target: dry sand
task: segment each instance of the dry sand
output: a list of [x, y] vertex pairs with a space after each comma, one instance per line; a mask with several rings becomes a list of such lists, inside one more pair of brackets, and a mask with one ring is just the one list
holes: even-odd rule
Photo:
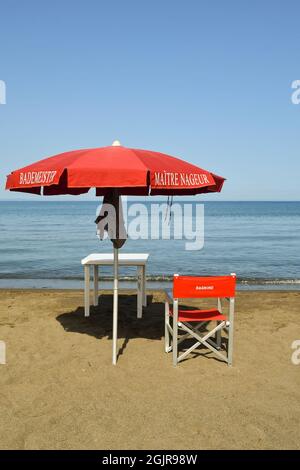
[[0, 449], [174, 449], [272, 448], [300, 449], [300, 367], [291, 363], [291, 343], [300, 337], [300, 292], [242, 292], [238, 294], [235, 330], [234, 365], [232, 369], [203, 350], [174, 368], [170, 356], [163, 352], [164, 295], [160, 292], [152, 292], [142, 320], [136, 320], [136, 298], [132, 295], [122, 295], [120, 301], [119, 332], [121, 352], [117, 366], [111, 366], [111, 295], [102, 295], [99, 307], [93, 307], [90, 318], [83, 318], [83, 297], [80, 291], [41, 291], [1, 290], [0, 295], [0, 339], [7, 343], [7, 365], [0, 365]]

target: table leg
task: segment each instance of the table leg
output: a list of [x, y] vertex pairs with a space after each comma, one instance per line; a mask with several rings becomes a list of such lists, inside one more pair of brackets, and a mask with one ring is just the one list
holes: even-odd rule
[[143, 267], [139, 266], [137, 268], [137, 318], [142, 318], [142, 314], [143, 298], [142, 277], [142, 268]]
[[143, 265], [142, 270], [142, 284], [143, 302], [143, 306], [146, 307], [147, 305], [147, 300], [146, 283], [146, 265]]
[[90, 267], [89, 265], [85, 265], [84, 268], [84, 293], [85, 317], [89, 317], [90, 313]]
[[94, 306], [97, 306], [98, 304], [98, 265], [94, 265], [93, 268], [93, 272], [94, 290]]

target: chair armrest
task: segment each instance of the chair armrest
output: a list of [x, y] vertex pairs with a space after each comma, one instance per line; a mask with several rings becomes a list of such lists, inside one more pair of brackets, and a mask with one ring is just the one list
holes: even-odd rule
[[172, 290], [165, 290], [166, 300], [169, 303], [173, 303], [173, 294]]

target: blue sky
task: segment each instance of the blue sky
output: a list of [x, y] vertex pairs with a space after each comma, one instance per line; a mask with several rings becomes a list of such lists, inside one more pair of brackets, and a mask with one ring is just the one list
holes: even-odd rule
[[300, 138], [300, 105], [291, 104], [292, 82], [300, 78], [300, 3], [296, 1], [258, 1], [144, 0], [134, 1], [70, 0], [32, 1], [1, 0], [0, 55], [0, 79], [5, 81], [7, 89], [7, 103], [0, 106], [0, 155], [1, 159], [0, 198], [13, 199], [21, 195], [3, 191], [6, 176], [10, 171], [50, 155], [71, 149], [105, 146], [117, 138], [126, 146], [153, 149], [181, 157], [228, 178], [222, 194], [209, 197], [214, 200], [300, 200]]

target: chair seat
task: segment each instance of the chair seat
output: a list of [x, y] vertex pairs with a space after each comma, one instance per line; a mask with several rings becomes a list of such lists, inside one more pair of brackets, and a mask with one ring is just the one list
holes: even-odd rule
[[[202, 322], [211, 321], [222, 321], [227, 320], [227, 316], [222, 314], [219, 310], [215, 309], [199, 310], [185, 310], [179, 309], [178, 314], [178, 321], [185, 322], [185, 321], [190, 322], [199, 322], [204, 321]], [[173, 315], [173, 311], [174, 310], [170, 309], [170, 315]]]

